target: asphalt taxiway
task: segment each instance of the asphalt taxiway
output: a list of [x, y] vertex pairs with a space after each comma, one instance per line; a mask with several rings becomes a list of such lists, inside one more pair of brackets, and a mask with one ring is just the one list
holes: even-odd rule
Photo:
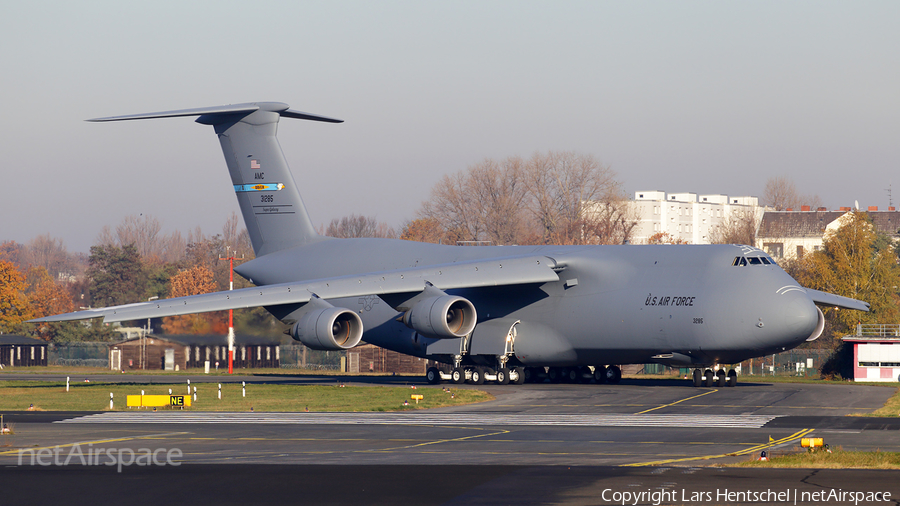
[[[893, 388], [822, 384], [740, 383], [735, 388], [694, 388], [681, 381], [625, 380], [619, 385], [564, 385], [480, 386], [494, 395], [496, 400], [480, 404], [424, 411], [388, 413], [216, 413], [170, 411], [152, 412], [60, 413], [34, 412], [6, 414], [17, 431], [0, 451], [3, 476], [27, 480], [66, 480], [81, 473], [114, 488], [125, 476], [144, 487], [155, 476], [187, 485], [185, 475], [202, 482], [220, 471], [227, 481], [256, 478], [285, 493], [266, 476], [295, 473], [294, 483], [327, 504], [328, 491], [364, 494], [336, 496], [372, 504], [399, 497], [421, 504], [536, 504], [540, 503], [607, 504], [598, 494], [604, 490], [679, 489], [703, 492], [697, 487], [741, 483], [752, 488], [802, 488], [810, 484], [810, 477], [829, 473], [828, 483], [860, 488], [883, 484], [900, 499], [900, 481], [894, 471], [778, 471], [710, 468], [715, 464], [757, 458], [762, 450], [772, 453], [795, 451], [802, 437], [822, 437], [829, 445], [846, 449], [900, 451], [900, 419], [845, 416], [875, 410], [894, 392]], [[102, 466], [42, 466], [19, 461], [21, 449], [55, 449], [66, 457], [77, 444], [78, 448], [180, 450], [180, 466], [128, 467], [121, 474]], [[448, 395], [441, 387], [426, 387], [418, 378], [384, 377], [364, 380], [382, 384], [417, 384], [417, 392], [426, 395]], [[274, 378], [280, 382], [336, 382], [334, 376]], [[434, 493], [419, 496], [424, 483], [430, 483]], [[520, 488], [516, 496], [490, 492]], [[217, 493], [226, 501], [239, 496]]]

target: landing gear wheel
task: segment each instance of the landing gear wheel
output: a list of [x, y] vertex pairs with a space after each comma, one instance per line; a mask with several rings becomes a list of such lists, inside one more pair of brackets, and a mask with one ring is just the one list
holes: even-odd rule
[[426, 378], [429, 384], [440, 384], [441, 378], [439, 370], [434, 367], [430, 367], [426, 372]]
[[525, 383], [526, 375], [526, 368], [522, 367], [516, 367], [513, 373], [516, 377], [513, 380], [511, 375], [511, 382], [516, 385], [520, 385]]
[[462, 384], [465, 380], [465, 376], [464, 371], [458, 368], [454, 368], [451, 373], [451, 382], [454, 384]]
[[548, 377], [551, 383], [558, 383], [562, 380], [563, 372], [560, 367], [550, 367], [548, 373]]
[[726, 374], [725, 370], [721, 369], [717, 371], [716, 372], [716, 386], [721, 388], [725, 386], [726, 382]]
[[596, 367], [595, 365], [593, 375], [594, 379], [598, 384], [602, 384], [606, 382], [606, 376], [607, 370], [606, 366], [601, 365]]
[[510, 383], [510, 371], [507, 367], [503, 367], [498, 369], [496, 373], [496, 382], [501, 385], [505, 385]]
[[480, 368], [475, 368], [471, 370], [471, 383], [476, 385], [480, 385], [484, 383], [484, 371]]
[[576, 368], [578, 376], [577, 381], [579, 383], [589, 383], [592, 377], [590, 369], [586, 366], [581, 366]]
[[693, 384], [694, 387], [701, 387], [703, 382], [702, 375], [702, 373], [700, 369], [694, 369], [693, 372], [692, 376]]
[[525, 369], [525, 373], [524, 378], [526, 383], [535, 383], [536, 381], [536, 375], [533, 367], [528, 367], [526, 368]]
[[606, 374], [606, 382], [610, 384], [618, 384], [621, 379], [621, 370], [618, 366], [612, 365], [607, 367]]
[[735, 370], [731, 368], [728, 372], [727, 377], [727, 381], [726, 385], [729, 387], [732, 387], [736, 386], [737, 378], [737, 374]]
[[704, 386], [708, 387], [712, 387], [715, 377], [714, 379], [713, 371], [707, 368], [704, 372]]
[[570, 383], [574, 384], [579, 382], [579, 371], [578, 367], [569, 367], [565, 368], [565, 372], [564, 379], [566, 383]]

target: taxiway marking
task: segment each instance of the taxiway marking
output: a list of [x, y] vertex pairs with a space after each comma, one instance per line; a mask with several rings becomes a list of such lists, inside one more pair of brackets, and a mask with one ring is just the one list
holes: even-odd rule
[[238, 424], [393, 425], [454, 426], [470, 427], [476, 426], [566, 426], [603, 427], [670, 427], [693, 428], [713, 427], [724, 428], [761, 428], [779, 415], [656, 414], [606, 414], [602, 415], [574, 414], [427, 413], [423, 412], [379, 413], [335, 413], [331, 412], [303, 413], [249, 413], [191, 412], [111, 412], [89, 415], [58, 421], [53, 423], [180, 424], [190, 423], [205, 424]]
[[746, 449], [731, 453], [671, 459], [621, 465], [621, 467], [658, 466], [667, 464], [697, 460], [705, 460], [735, 456], [746, 455], [753, 452], [789, 443], [802, 438], [815, 430], [810, 428], [801, 430], [789, 436], [782, 438], [763, 444], [756, 445]]
[[694, 396], [689, 397], [667, 404], [662, 405], [649, 409], [636, 413], [639, 414], [643, 414], [648, 413], [655, 410], [660, 409], [678, 404], [682, 402], [718, 392], [718, 389], [714, 389]]

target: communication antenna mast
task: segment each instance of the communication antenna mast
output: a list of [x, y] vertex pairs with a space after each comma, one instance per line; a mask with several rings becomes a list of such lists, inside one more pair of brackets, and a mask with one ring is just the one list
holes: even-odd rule
[[893, 207], [892, 194], [892, 186], [893, 185], [889, 184], [889, 187], [886, 191], [888, 195], [889, 201], [889, 207]]

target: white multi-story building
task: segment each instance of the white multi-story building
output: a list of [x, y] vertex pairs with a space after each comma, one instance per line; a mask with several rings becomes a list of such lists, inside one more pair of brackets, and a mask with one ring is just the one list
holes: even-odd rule
[[708, 244], [711, 230], [722, 223], [736, 212], [753, 212], [759, 223], [766, 208], [759, 206], [758, 197], [731, 197], [719, 194], [709, 195], [699, 195], [695, 193], [668, 193], [660, 191], [637, 191], [631, 204], [638, 222], [633, 232], [631, 242], [635, 244], [643, 244], [656, 234], [666, 233], [673, 239], [692, 244]]

